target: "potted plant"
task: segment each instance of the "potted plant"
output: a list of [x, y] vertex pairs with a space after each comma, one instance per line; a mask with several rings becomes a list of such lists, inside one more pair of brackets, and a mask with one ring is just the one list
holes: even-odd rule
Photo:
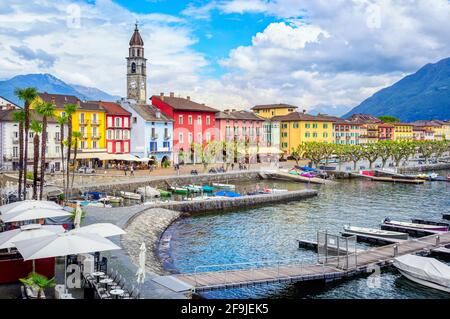
[[55, 285], [55, 279], [53, 278], [49, 279], [46, 277], [37, 273], [33, 272], [34, 273], [30, 273], [28, 277], [19, 279], [24, 285], [29, 287], [30, 289], [36, 291], [37, 289], [37, 299], [43, 299], [43, 293], [46, 288], [53, 288]]

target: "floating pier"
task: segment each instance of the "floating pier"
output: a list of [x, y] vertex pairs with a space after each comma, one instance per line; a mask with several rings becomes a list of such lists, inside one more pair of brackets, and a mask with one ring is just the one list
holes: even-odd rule
[[268, 174], [272, 180], [273, 179], [287, 180], [299, 182], [303, 183], [320, 184], [331, 184], [336, 183], [332, 181], [319, 178], [311, 178], [305, 177], [298, 175], [293, 175], [285, 172], [279, 171]]
[[[299, 249], [306, 249], [313, 250], [317, 251], [318, 247], [317, 241], [306, 240], [300, 239], [302, 240], [297, 240]], [[328, 244], [327, 249], [328, 249], [330, 253], [338, 255], [338, 251], [340, 256], [341, 255], [349, 253], [354, 253], [354, 251], [348, 251], [344, 248], [339, 248], [339, 251], [338, 249], [335, 245], [332, 245]], [[358, 249], [357, 252], [361, 251], [363, 250]]]
[[359, 176], [367, 178], [373, 181], [384, 182], [396, 183], [405, 184], [424, 184], [425, 182], [425, 180], [413, 179], [402, 178], [394, 177], [383, 177], [371, 176], [363, 175], [359, 174]]
[[370, 235], [353, 233], [349, 232], [341, 232], [341, 235], [345, 237], [356, 236], [358, 242], [362, 242], [377, 245], [386, 245], [399, 243], [404, 241], [406, 240], [396, 239], [390, 239], [382, 237]]
[[327, 263], [306, 264], [299, 261], [287, 265], [280, 263], [265, 267], [258, 267], [250, 262], [244, 270], [245, 264], [206, 266], [223, 270], [215, 271], [208, 271], [159, 277], [155, 281], [173, 290], [179, 289], [178, 292], [203, 291], [272, 283], [285, 282], [296, 282], [318, 280], [329, 281], [352, 277], [358, 274], [368, 273], [377, 267], [384, 267], [392, 264], [393, 258], [407, 254], [422, 253], [429, 253], [433, 249], [444, 247], [450, 243], [450, 232], [435, 235], [413, 240], [407, 240], [394, 244], [358, 252], [355, 257], [356, 264], [349, 264], [349, 258], [331, 258]]
[[427, 225], [444, 226], [450, 227], [450, 224], [448, 223], [432, 221], [428, 220], [420, 219], [412, 219], [412, 223]]
[[395, 225], [381, 224], [381, 229], [384, 230], [395, 231], [400, 232], [407, 233], [411, 236], [416, 237], [423, 237], [433, 235], [442, 234], [442, 232], [430, 230], [426, 230], [420, 229], [401, 226]]

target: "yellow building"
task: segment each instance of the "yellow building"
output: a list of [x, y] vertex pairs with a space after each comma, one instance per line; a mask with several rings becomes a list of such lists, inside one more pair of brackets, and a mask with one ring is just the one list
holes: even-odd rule
[[252, 108], [253, 112], [262, 117], [268, 119], [270, 119], [276, 116], [284, 116], [296, 111], [298, 107], [286, 104], [273, 104], [271, 105], [259, 105], [255, 106]]
[[283, 116], [274, 117], [273, 120], [281, 122], [280, 137], [280, 142], [281, 150], [287, 155], [291, 153], [293, 148], [295, 148], [303, 142], [318, 142], [333, 143], [334, 139], [333, 134], [333, 124], [335, 118], [324, 116], [314, 116], [302, 113], [294, 112]]
[[79, 149], [81, 153], [79, 156], [80, 159], [88, 159], [93, 157], [82, 153], [106, 153], [105, 134], [105, 130], [106, 114], [104, 109], [96, 102], [84, 102], [75, 97], [76, 96], [44, 93], [39, 93], [37, 100], [53, 103], [56, 107], [56, 112], [58, 116], [64, 113], [64, 106], [67, 104], [74, 104], [78, 106], [76, 113], [72, 115], [72, 130], [80, 132], [82, 134], [82, 138], [79, 144]]
[[400, 123], [391, 123], [394, 127], [393, 138], [394, 141], [410, 141], [414, 140], [414, 134], [413, 130], [414, 126], [412, 124]]
[[419, 127], [428, 131], [432, 131], [434, 134], [434, 140], [439, 141], [450, 138], [450, 123], [447, 123], [443, 121], [433, 120], [434, 121], [430, 121], [420, 120], [422, 121], [417, 121], [413, 123], [412, 124], [417, 127]]

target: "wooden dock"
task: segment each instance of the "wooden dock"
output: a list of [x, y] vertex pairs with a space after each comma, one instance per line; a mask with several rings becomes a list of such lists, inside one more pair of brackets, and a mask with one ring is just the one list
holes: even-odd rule
[[317, 280], [323, 280], [328, 281], [351, 277], [357, 274], [366, 273], [376, 266], [381, 267], [391, 265], [393, 258], [401, 255], [417, 253], [430, 253], [432, 249], [444, 247], [450, 243], [450, 232], [429, 236], [418, 239], [407, 240], [397, 243], [358, 252], [354, 258], [355, 264], [349, 262], [349, 257], [329, 258], [326, 263], [315, 263], [307, 264], [299, 262], [287, 264], [280, 264], [264, 267], [258, 267], [249, 263], [246, 269], [244, 264], [236, 265], [229, 265], [207, 266], [211, 268], [216, 267], [224, 270], [199, 272], [161, 277], [157, 282], [166, 282], [166, 286], [170, 289], [170, 282], [178, 285], [182, 282], [184, 287], [190, 287], [190, 291], [202, 291], [246, 286], [279, 282], [295, 282]]
[[425, 182], [425, 180], [413, 179], [406, 179], [391, 177], [381, 177], [373, 176], [361, 175], [359, 176], [364, 177], [369, 179], [373, 181], [382, 182], [386, 182], [402, 184], [424, 184]]
[[336, 183], [332, 181], [319, 178], [311, 178], [305, 177], [298, 175], [293, 175], [282, 171], [278, 171], [268, 174], [273, 179], [287, 180], [294, 181], [303, 183], [320, 184], [333, 184]]

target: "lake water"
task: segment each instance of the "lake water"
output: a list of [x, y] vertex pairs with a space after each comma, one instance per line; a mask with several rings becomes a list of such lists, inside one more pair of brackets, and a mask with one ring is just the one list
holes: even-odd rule
[[[297, 239], [315, 239], [318, 230], [338, 234], [346, 224], [377, 228], [383, 218], [388, 216], [396, 220], [408, 221], [412, 218], [423, 218], [440, 221], [443, 213], [450, 211], [450, 183], [437, 182], [420, 185], [381, 183], [358, 179], [341, 181], [337, 185], [317, 186], [310, 186], [319, 190], [319, 196], [308, 200], [271, 205], [232, 212], [218, 212], [199, 215], [180, 220], [171, 226], [168, 231], [172, 237], [169, 254], [172, 260], [172, 267], [182, 273], [194, 272], [197, 266], [219, 264], [228, 264], [270, 260], [286, 260], [308, 258], [314, 260], [315, 252], [298, 249]], [[207, 298], [449, 298], [449, 294], [422, 287], [404, 278], [394, 269], [385, 269], [376, 285], [369, 285], [373, 278], [361, 277], [349, 280], [317, 285], [297, 283], [277, 284], [208, 292], [201, 295]], [[308, 187], [307, 185], [281, 182], [256, 181], [251, 183], [238, 184], [238, 191], [255, 189], [256, 185], [263, 187], [287, 188], [291, 190]], [[439, 172], [444, 176], [450, 172]]]

